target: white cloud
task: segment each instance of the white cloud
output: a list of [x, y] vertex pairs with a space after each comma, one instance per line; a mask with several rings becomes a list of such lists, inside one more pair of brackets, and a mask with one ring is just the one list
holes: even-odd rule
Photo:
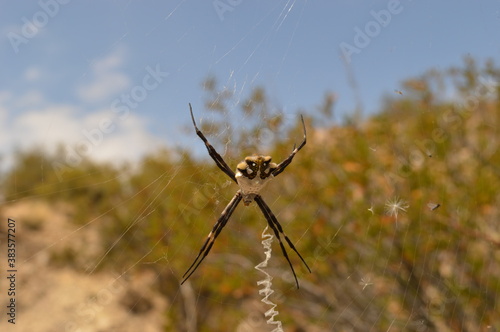
[[[113, 114], [107, 110], [99, 110], [84, 115], [75, 107], [68, 105], [53, 105], [38, 109], [33, 109], [16, 116], [7, 113], [6, 109], [0, 103], [0, 139], [3, 143], [0, 147], [0, 153], [2, 157], [2, 170], [13, 166], [13, 153], [14, 149], [26, 150], [34, 147], [41, 148], [49, 152], [53, 152], [62, 144], [67, 151], [76, 151], [80, 155], [99, 161], [120, 163], [124, 161], [137, 162], [146, 153], [153, 152], [161, 146], [161, 141], [150, 134], [147, 130], [147, 124], [145, 119], [132, 113], [124, 120], [113, 118]], [[110, 124], [102, 132], [102, 124], [106, 122]], [[67, 166], [66, 154], [61, 163]], [[92, 133], [92, 138], [85, 134]]]
[[115, 69], [124, 63], [124, 53], [123, 48], [118, 48], [115, 52], [110, 54], [103, 58], [99, 59], [95, 61], [91, 64], [91, 69], [95, 72], [107, 71], [113, 69]]
[[48, 109], [33, 110], [19, 114], [12, 114], [12, 112], [5, 112], [3, 115], [3, 121], [0, 122], [0, 139], [3, 143], [0, 147], [0, 155], [2, 155], [2, 170], [9, 168], [13, 165], [13, 152], [16, 150], [24, 150], [35, 147], [40, 148], [42, 147], [52, 152], [51, 147], [55, 147], [57, 143], [64, 142], [64, 139], [71, 139], [72, 133], [76, 130], [78, 123], [70, 114], [74, 112], [69, 106], [59, 106]]
[[77, 95], [85, 102], [89, 102], [93, 103], [103, 101], [114, 98], [121, 92], [130, 87], [131, 81], [127, 75], [120, 71], [120, 66], [123, 64], [125, 55], [123, 48], [118, 48], [112, 53], [104, 57], [93, 62], [90, 66], [90, 81], [77, 88]]
[[31, 66], [31, 67], [26, 68], [23, 74], [24, 77], [26, 81], [30, 82], [34, 82], [39, 80], [41, 77], [42, 76], [42, 72], [40, 68], [35, 66]]
[[[136, 161], [147, 152], [152, 152], [161, 146], [159, 139], [154, 137], [145, 131], [147, 121], [132, 113], [127, 119], [122, 121], [118, 119], [112, 124], [115, 125], [113, 132], [110, 134], [103, 133], [102, 143], [94, 146], [90, 157], [100, 161], [126, 160], [131, 161]], [[99, 127], [92, 127], [95, 129]]]
[[22, 114], [13, 120], [11, 126], [12, 134], [11, 132], [12, 143], [23, 148], [33, 147], [35, 145], [39, 145], [49, 149], [57, 144], [62, 142], [74, 140], [78, 129], [79, 123], [75, 117], [76, 113], [76, 109], [70, 106], [64, 105], [55, 105], [47, 108], [31, 110]]
[[97, 102], [112, 98], [113, 96], [117, 95], [122, 91], [129, 87], [130, 83], [130, 79], [125, 75], [121, 73], [117, 72], [103, 72], [96, 75], [95, 79], [92, 83], [83, 86], [78, 89], [78, 94], [81, 99], [86, 102]]
[[10, 91], [4, 90], [0, 90], [0, 105], [6, 103], [12, 99], [12, 93]]
[[12, 103], [13, 107], [21, 109], [32, 108], [36, 105], [42, 105], [45, 101], [43, 96], [41, 92], [37, 90], [30, 90], [25, 93], [17, 98]]

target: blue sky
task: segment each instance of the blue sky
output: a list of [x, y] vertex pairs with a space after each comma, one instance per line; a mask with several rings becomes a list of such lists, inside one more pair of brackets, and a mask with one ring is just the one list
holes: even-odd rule
[[431, 68], [443, 69], [460, 64], [466, 54], [481, 60], [492, 58], [500, 63], [500, 0], [412, 1], [408, 0], [370, 1], [353, 0], [321, 1], [286, 0], [282, 1], [217, 0], [213, 1], [94, 1], [42, 0], [36, 1], [0, 2], [0, 57], [2, 61], [0, 80], [0, 153], [4, 167], [9, 164], [11, 151], [37, 145], [50, 150], [59, 142], [99, 160], [132, 160], [161, 146], [199, 146], [198, 138], [184, 132], [190, 121], [187, 103], [192, 102], [197, 117], [210, 121], [210, 116], [203, 108], [204, 94], [200, 83], [209, 76], [216, 77], [220, 85], [235, 91], [235, 101], [246, 98], [253, 87], [264, 86], [273, 104], [294, 117], [299, 110], [313, 113], [327, 91], [337, 94], [336, 114], [347, 114], [355, 110], [356, 100], [346, 75], [346, 62], [342, 60], [340, 45], [349, 45], [358, 49], [349, 58], [365, 114], [378, 111], [382, 96], [400, 88], [401, 81]]

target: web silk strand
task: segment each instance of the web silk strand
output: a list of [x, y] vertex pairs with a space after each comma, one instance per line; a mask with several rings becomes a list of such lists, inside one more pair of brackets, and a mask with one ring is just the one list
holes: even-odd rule
[[265, 278], [257, 282], [257, 286], [264, 285], [264, 288], [259, 290], [259, 295], [264, 296], [261, 301], [266, 304], [272, 306], [269, 310], [265, 312], [265, 317], [268, 317], [267, 324], [272, 325], [276, 325], [276, 328], [271, 332], [283, 332], [282, 326], [282, 322], [278, 320], [274, 320], [274, 317], [280, 313], [275, 310], [277, 304], [275, 304], [268, 299], [270, 295], [275, 292], [271, 289], [273, 277], [262, 268], [266, 268], [271, 257], [272, 250], [271, 246], [274, 236], [267, 232], [268, 228], [267, 225], [262, 234], [263, 241], [261, 243], [263, 244], [265, 256], [266, 256], [265, 260], [258, 264], [255, 268], [265, 274]]

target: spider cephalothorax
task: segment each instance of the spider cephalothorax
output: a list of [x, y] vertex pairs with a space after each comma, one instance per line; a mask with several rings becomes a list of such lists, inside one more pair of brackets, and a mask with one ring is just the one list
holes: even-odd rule
[[255, 155], [244, 158], [246, 159], [237, 165], [237, 170], [235, 177], [238, 184], [243, 195], [243, 200], [245, 205], [249, 205], [254, 199], [255, 195], [259, 193], [262, 188], [274, 177], [272, 173], [278, 166], [270, 161], [272, 157], [268, 156]]
[[241, 176], [245, 176], [246, 178], [253, 179], [257, 176], [264, 179], [270, 176], [277, 166], [275, 163], [271, 163], [271, 156], [255, 155], [246, 157], [244, 161], [240, 162], [237, 166], [237, 170], [236, 177]]
[[295, 251], [310, 272], [311, 272], [305, 261], [290, 240], [283, 231], [282, 227], [273, 213], [260, 195], [260, 192], [267, 182], [282, 172], [291, 162], [296, 153], [306, 144], [306, 130], [303, 118], [301, 117], [304, 133], [304, 138], [299, 147], [295, 147], [291, 153], [285, 160], [278, 164], [272, 163], [270, 156], [256, 155], [247, 157], [237, 165], [236, 173], [232, 171], [222, 157], [216, 152], [215, 148], [211, 145], [197, 126], [192, 111], [191, 104], [189, 104], [192, 120], [197, 134], [205, 144], [209, 154], [219, 168], [235, 182], [237, 183], [240, 189], [238, 190], [233, 198], [223, 211], [199, 252], [195, 260], [183, 276], [182, 284], [192, 275], [210, 251], [216, 239], [241, 200], [248, 206], [254, 200], [261, 210], [279, 242], [282, 252], [289, 264], [295, 279], [297, 287], [299, 287], [298, 281], [293, 267], [283, 244], [280, 234], [284, 237], [291, 249]]

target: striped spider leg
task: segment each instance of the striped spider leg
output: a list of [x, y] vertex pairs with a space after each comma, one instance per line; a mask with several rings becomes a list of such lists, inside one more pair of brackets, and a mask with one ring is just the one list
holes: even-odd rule
[[227, 164], [222, 157], [208, 141], [202, 132], [198, 128], [195, 121], [192, 109], [190, 102], [189, 104], [190, 112], [193, 124], [195, 128], [196, 133], [200, 138], [204, 142], [210, 156], [215, 162], [217, 166], [235, 182], [236, 182], [235, 174], [230, 168]]
[[242, 194], [238, 191], [231, 201], [226, 207], [217, 221], [213, 227], [206, 240], [199, 252], [196, 258], [192, 264], [188, 269], [183, 276], [184, 280], [180, 283], [182, 284], [192, 275], [210, 251], [216, 239], [227, 222], [242, 198]]
[[256, 202], [266, 219], [268, 224], [274, 232], [279, 242], [283, 255], [289, 264], [296, 282], [297, 288], [299, 288], [298, 280], [280, 235], [282, 235], [292, 250], [295, 251], [310, 273], [311, 271], [309, 267], [286, 234], [274, 214], [259, 193], [269, 180], [280, 174], [292, 161], [295, 155], [306, 143], [306, 130], [303, 117], [301, 118], [304, 134], [304, 139], [298, 148], [294, 146], [292, 152], [285, 160], [278, 164], [272, 163], [270, 156], [257, 155], [249, 156], [237, 165], [236, 173], [232, 171], [222, 157], [208, 141], [204, 135], [197, 127], [193, 114], [191, 104], [189, 104], [191, 116], [196, 133], [205, 144], [209, 154], [219, 168], [235, 182], [237, 183], [240, 188], [217, 220], [195, 259], [183, 276], [182, 284], [193, 274], [208, 254], [218, 236], [226, 224], [239, 203], [242, 199], [244, 204], [247, 207], [252, 201]]

